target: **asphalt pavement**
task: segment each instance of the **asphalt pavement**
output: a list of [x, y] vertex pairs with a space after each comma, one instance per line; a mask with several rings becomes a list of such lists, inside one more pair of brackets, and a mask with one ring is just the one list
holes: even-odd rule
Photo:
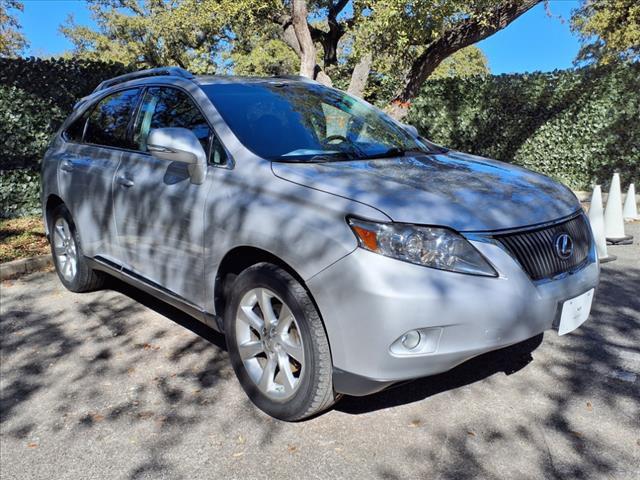
[[65, 291], [53, 272], [41, 273], [2, 283], [0, 291], [0, 479], [94, 479], [349, 478], [412, 479], [513, 478], [639, 479], [640, 467], [640, 222], [627, 226], [635, 236], [633, 245], [609, 247], [619, 260], [604, 265], [590, 320], [575, 332], [560, 338], [554, 331], [520, 345], [478, 357], [445, 374], [412, 382], [366, 398], [344, 398], [334, 409], [306, 422], [285, 423], [267, 417], [249, 403], [230, 369], [223, 338], [182, 313], [130, 287], [114, 282], [110, 289], [84, 295]]

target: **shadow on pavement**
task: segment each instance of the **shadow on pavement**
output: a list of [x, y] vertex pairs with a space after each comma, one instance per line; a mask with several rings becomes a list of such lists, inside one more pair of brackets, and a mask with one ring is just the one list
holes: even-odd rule
[[[109, 291], [77, 296], [62, 294], [65, 301], [58, 303], [61, 288], [51, 275], [35, 276], [19, 294], [3, 295], [0, 334], [2, 357], [2, 389], [0, 393], [0, 423], [4, 437], [24, 442], [43, 427], [52, 433], [89, 436], [108, 425], [131, 432], [136, 428], [153, 433], [143, 445], [145, 459], [130, 466], [130, 479], [153, 475], [175, 476], [183, 468], [167, 453], [185, 442], [185, 431], [206, 426], [217, 413], [215, 429], [221, 436], [238, 432], [237, 415], [241, 415], [261, 448], [268, 449], [301, 430], [314, 434], [326, 430], [332, 439], [344, 434], [344, 424], [370, 427], [381, 420], [400, 429], [415, 415], [424, 419], [422, 437], [394, 446], [394, 462], [382, 459], [366, 465], [381, 478], [406, 478], [399, 466], [408, 464], [415, 477], [461, 478], [502, 476], [486, 458], [518, 445], [517, 451], [529, 456], [516, 462], [547, 478], [626, 477], [637, 462], [637, 446], [628, 441], [640, 418], [640, 383], [637, 378], [640, 349], [640, 269], [626, 265], [605, 266], [590, 320], [570, 336], [547, 335], [532, 364], [532, 355], [542, 340], [542, 336], [471, 360], [446, 373], [415, 381], [365, 398], [345, 397], [332, 411], [303, 424], [286, 424], [265, 417], [246, 401], [230, 401], [229, 392], [238, 389], [225, 349], [224, 337], [185, 314], [130, 286], [114, 281]], [[596, 398], [607, 413], [595, 426], [586, 427], [576, 420], [575, 407]], [[476, 437], [455, 435], [442, 407], [464, 416], [463, 422], [476, 427]], [[149, 315], [145, 306], [188, 330], [175, 329], [161, 317]], [[474, 384], [474, 394], [465, 398], [466, 387]], [[506, 381], [499, 373], [519, 373]], [[493, 405], [492, 388], [502, 403]], [[513, 402], [538, 402], [530, 408]], [[420, 402], [410, 411], [402, 406]], [[380, 411], [392, 407], [390, 416]], [[46, 297], [48, 305], [37, 302]]]
[[187, 329], [223, 351], [227, 351], [225, 337], [221, 334], [184, 312], [140, 290], [114, 278], [109, 278], [108, 283], [109, 288], [128, 297], [134, 301], [152, 310]]
[[336, 410], [351, 414], [360, 414], [419, 401], [440, 393], [479, 381], [500, 372], [510, 375], [524, 368], [533, 360], [531, 353], [542, 343], [543, 333], [526, 341], [495, 351], [480, 355], [447, 372], [440, 374], [397, 385], [376, 394], [364, 397], [352, 397], [346, 396], [335, 406]]

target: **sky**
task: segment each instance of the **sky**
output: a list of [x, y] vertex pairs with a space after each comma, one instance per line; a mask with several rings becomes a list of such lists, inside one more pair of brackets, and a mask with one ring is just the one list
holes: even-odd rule
[[[478, 44], [488, 58], [490, 69], [494, 74], [552, 70], [570, 68], [579, 48], [579, 40], [570, 32], [569, 21], [571, 10], [578, 6], [579, 0], [551, 0], [549, 3], [550, 17], [543, 4], [538, 5], [520, 17], [507, 27]], [[24, 0], [24, 12], [18, 15], [22, 24], [24, 33], [31, 44], [27, 54], [35, 56], [49, 56], [61, 53], [71, 48], [71, 43], [57, 30], [72, 13], [77, 24], [91, 26], [95, 25], [83, 0]]]

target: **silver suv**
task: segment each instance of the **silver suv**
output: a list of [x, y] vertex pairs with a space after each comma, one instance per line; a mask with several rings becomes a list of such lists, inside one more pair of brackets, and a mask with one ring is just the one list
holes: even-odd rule
[[550, 328], [566, 334], [586, 321], [600, 273], [591, 232], [577, 199], [566, 187], [529, 170], [439, 147], [365, 102], [303, 78], [252, 78], [196, 76], [175, 67], [133, 73], [103, 82], [92, 94], [80, 101], [52, 141], [42, 164], [43, 215], [60, 281], [74, 293], [100, 288], [109, 273], [182, 309], [226, 336], [229, 355], [238, 379], [251, 400], [269, 415], [286, 420], [302, 419], [328, 408], [342, 394], [365, 396], [400, 381], [441, 373], [479, 354], [529, 339]]

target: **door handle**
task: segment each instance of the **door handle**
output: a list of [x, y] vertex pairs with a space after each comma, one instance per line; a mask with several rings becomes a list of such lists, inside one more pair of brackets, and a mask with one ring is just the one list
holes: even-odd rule
[[73, 165], [70, 161], [66, 160], [65, 160], [61, 162], [60, 168], [62, 171], [69, 172], [73, 171]]
[[134, 181], [124, 176], [119, 176], [117, 177], [116, 178], [116, 182], [120, 185], [127, 188], [131, 187], [135, 185]]

